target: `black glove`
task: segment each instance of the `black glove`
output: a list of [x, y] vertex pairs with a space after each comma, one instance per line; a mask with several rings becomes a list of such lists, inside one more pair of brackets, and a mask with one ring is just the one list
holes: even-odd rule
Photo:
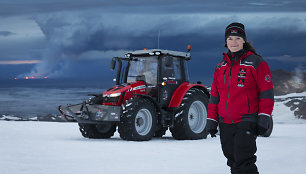
[[258, 127], [257, 134], [259, 135], [263, 135], [265, 134], [269, 127], [270, 117], [266, 115], [258, 115], [257, 126]]
[[216, 133], [218, 132], [217, 128], [218, 124], [218, 122], [213, 120], [207, 119], [206, 129], [207, 133], [208, 133], [212, 136], [210, 137], [216, 137]]

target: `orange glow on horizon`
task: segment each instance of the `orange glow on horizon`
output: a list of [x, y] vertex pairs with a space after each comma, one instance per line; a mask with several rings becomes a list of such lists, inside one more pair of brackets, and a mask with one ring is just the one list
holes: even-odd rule
[[6, 61], [0, 61], [0, 64], [3, 65], [11, 65], [26, 64], [36, 64], [40, 62], [40, 60], [16, 60], [8, 61], [4, 60]]
[[[48, 79], [48, 77], [47, 76], [41, 77], [30, 76], [26, 76], [21, 78], [21, 79], [31, 80], [40, 79]], [[20, 78], [15, 77], [12, 79], [16, 80], [19, 80]]]

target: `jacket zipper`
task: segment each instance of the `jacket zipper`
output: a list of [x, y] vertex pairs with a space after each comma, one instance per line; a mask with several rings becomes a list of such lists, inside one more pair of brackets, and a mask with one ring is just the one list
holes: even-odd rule
[[225, 85], [225, 80], [226, 68], [223, 73], [224, 79], [224, 83]]
[[233, 125], [233, 120], [230, 116], [228, 110], [228, 101], [230, 94], [230, 85], [231, 75], [232, 65], [229, 72], [229, 77], [228, 90], [228, 95], [226, 105], [227, 114], [230, 119], [231, 119]]
[[246, 94], [247, 96], [248, 108], [248, 113], [250, 113], [250, 109], [249, 100], [248, 94]]

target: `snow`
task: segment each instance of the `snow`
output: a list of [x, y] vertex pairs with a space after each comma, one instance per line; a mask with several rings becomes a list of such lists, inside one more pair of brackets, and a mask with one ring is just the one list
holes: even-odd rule
[[294, 111], [298, 110], [298, 108], [294, 109], [296, 110], [291, 111], [289, 107], [285, 106], [285, 102], [286, 103], [293, 99], [297, 99], [301, 100], [305, 98], [306, 98], [306, 92], [302, 92], [304, 93], [295, 93], [279, 96], [275, 96], [276, 101], [275, 101], [273, 113], [272, 114], [274, 123], [282, 123], [280, 124], [289, 123], [306, 123], [306, 120], [301, 119], [297, 119], [295, 115], [294, 116]]
[[306, 97], [306, 92], [303, 92], [299, 93], [292, 93], [284, 95], [279, 96], [275, 96], [275, 99], [283, 98], [296, 97], [300, 97], [301, 96]]
[[282, 123], [280, 124], [289, 123], [306, 123], [306, 120], [301, 119], [297, 119], [294, 114], [294, 111], [291, 111], [289, 107], [285, 106], [284, 102], [275, 102], [274, 107], [274, 109], [272, 113], [273, 121], [275, 123]]
[[[150, 141], [144, 142], [135, 142], [121, 140], [117, 131], [112, 138], [104, 140], [102, 139], [96, 140], [83, 138], [78, 129], [78, 125], [74, 123], [41, 122], [35, 121], [3, 121], [4, 118], [11, 119], [16, 119], [15, 115], [0, 115], [1, 118], [0, 123], [0, 174], [62, 174], [71, 173], [75, 174], [88, 173], [120, 174], [124, 173], [133, 174], [198, 174], [202, 173], [213, 174], [217, 174], [230, 173], [221, 149], [219, 137], [215, 138], [209, 137], [203, 140], [189, 140], [181, 141], [173, 139], [169, 130], [164, 138], [154, 138]], [[306, 92], [274, 97], [277, 99], [272, 115], [274, 120], [274, 128], [271, 136], [267, 138], [257, 137], [257, 145], [258, 149], [257, 154], [258, 159], [257, 164], [260, 173], [273, 174], [304, 173], [306, 169], [305, 161], [306, 157], [306, 120], [296, 118], [290, 108], [283, 104], [294, 98], [305, 98]], [[55, 108], [57, 101], [63, 103], [71, 100], [79, 102], [81, 95], [85, 96], [86, 90], [76, 89], [64, 91], [66, 90], [47, 90], [49, 100], [47, 103]], [[31, 96], [25, 96], [29, 90], [19, 91], [18, 94], [25, 97], [17, 99], [17, 105], [23, 109], [17, 111], [20, 113], [25, 110], [32, 112], [32, 107], [28, 108], [33, 100], [37, 106], [43, 109], [47, 107], [42, 105], [46, 100], [39, 101], [41, 94], [36, 90], [32, 92]], [[5, 104], [5, 100], [14, 101], [10, 98], [17, 96], [17, 95], [0, 90], [1, 98], [0, 103]], [[2, 105], [0, 109], [5, 109], [6, 105]], [[25, 100], [29, 102], [22, 105]]]
[[14, 116], [8, 115], [2, 115], [2, 118], [1, 116], [0, 120], [7, 120], [18, 121], [22, 119]]
[[[75, 174], [88, 173], [95, 173], [118, 174], [124, 173], [143, 174], [184, 174], [189, 173], [196, 174], [204, 173], [215, 174], [230, 173], [223, 156], [219, 138], [213, 138], [209, 137], [203, 140], [193, 140], [179, 141], [172, 138], [169, 132], [162, 138], [155, 138], [150, 141], [144, 142], [137, 142], [125, 141], [120, 139], [117, 132], [111, 139], [103, 140], [98, 140], [86, 139], [81, 136], [78, 130], [78, 125], [74, 123], [29, 122], [25, 122], [21, 121], [17, 122], [0, 121], [0, 133], [1, 137], [0, 146], [0, 166], [1, 174], [52, 174], [71, 173]], [[258, 159], [257, 163], [260, 173], [273, 174], [301, 173], [306, 170], [305, 162], [306, 156], [305, 145], [306, 147], [306, 124], [275, 124], [272, 135], [268, 138], [258, 137], [257, 142], [258, 149], [257, 153]]]

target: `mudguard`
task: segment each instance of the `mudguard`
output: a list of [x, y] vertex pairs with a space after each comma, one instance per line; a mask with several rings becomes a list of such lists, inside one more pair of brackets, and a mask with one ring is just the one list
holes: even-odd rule
[[204, 85], [198, 84], [191, 84], [187, 82], [183, 82], [174, 92], [170, 102], [168, 106], [168, 107], [172, 108], [179, 107], [183, 99], [183, 98], [188, 90], [192, 88], [197, 88], [203, 90], [209, 96], [208, 90], [207, 89]]

